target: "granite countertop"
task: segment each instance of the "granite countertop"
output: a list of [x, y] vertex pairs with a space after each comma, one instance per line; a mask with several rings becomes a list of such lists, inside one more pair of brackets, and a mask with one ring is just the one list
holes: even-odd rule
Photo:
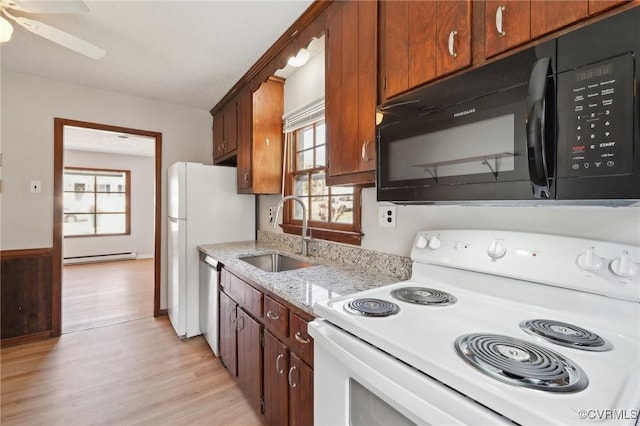
[[[263, 287], [278, 296], [305, 311], [313, 315], [313, 304], [317, 302], [343, 295], [349, 294], [400, 281], [397, 277], [384, 275], [378, 272], [371, 272], [354, 265], [334, 261], [323, 257], [303, 256], [265, 242], [253, 241], [244, 242], [200, 245], [199, 250], [220, 262], [231, 272], [253, 283]], [[285, 254], [315, 264], [310, 267], [280, 272], [266, 272], [239, 259], [241, 257], [274, 252]]]

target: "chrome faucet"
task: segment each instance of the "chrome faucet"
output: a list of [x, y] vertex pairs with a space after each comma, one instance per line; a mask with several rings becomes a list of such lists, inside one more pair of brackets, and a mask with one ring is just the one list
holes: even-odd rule
[[302, 256], [308, 256], [308, 244], [311, 240], [311, 236], [307, 236], [307, 216], [306, 207], [302, 199], [298, 197], [290, 195], [292, 196], [285, 196], [278, 202], [275, 214], [273, 219], [272, 226], [275, 227], [277, 222], [278, 217], [281, 209], [283, 205], [286, 201], [291, 200], [295, 201], [299, 203], [302, 209]]

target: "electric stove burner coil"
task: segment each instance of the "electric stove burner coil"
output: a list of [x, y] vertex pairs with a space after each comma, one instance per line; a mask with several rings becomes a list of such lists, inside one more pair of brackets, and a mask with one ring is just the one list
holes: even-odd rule
[[562, 346], [591, 351], [606, 351], [612, 349], [612, 345], [594, 333], [574, 325], [558, 321], [542, 319], [525, 320], [520, 323], [520, 328], [532, 335]]
[[394, 303], [382, 299], [370, 298], [360, 298], [351, 300], [349, 303], [344, 305], [344, 308], [347, 312], [358, 315], [378, 317], [384, 317], [396, 314], [400, 311], [399, 306]]
[[506, 336], [489, 334], [466, 334], [455, 340], [455, 348], [459, 356], [472, 366], [485, 374], [509, 384], [538, 390], [554, 392], [577, 392], [583, 390], [588, 384], [588, 380], [583, 370], [572, 361], [558, 353], [532, 343]]
[[438, 306], [445, 306], [453, 304], [458, 300], [452, 295], [443, 291], [435, 289], [422, 287], [405, 287], [396, 289], [391, 292], [392, 297], [407, 302], [418, 304]]

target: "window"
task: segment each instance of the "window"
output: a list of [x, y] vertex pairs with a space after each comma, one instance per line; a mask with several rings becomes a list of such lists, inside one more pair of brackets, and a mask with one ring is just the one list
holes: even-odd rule
[[[305, 203], [312, 236], [323, 239], [359, 245], [361, 240], [360, 223], [360, 200], [361, 192], [360, 188], [350, 187], [327, 187], [325, 178], [326, 166], [325, 123], [323, 118], [312, 123], [287, 133], [289, 152], [288, 170], [285, 188], [285, 194], [299, 196]], [[302, 212], [301, 207], [296, 203], [288, 203], [283, 228], [285, 232], [301, 234]]]
[[63, 228], [63, 236], [68, 237], [107, 235], [119, 235], [130, 234], [130, 171], [124, 170], [108, 170], [73, 168], [65, 168], [63, 182], [64, 199]]

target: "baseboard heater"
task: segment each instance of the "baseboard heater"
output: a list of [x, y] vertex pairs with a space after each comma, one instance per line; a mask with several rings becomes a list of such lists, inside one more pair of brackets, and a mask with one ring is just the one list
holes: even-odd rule
[[125, 260], [131, 260], [137, 258], [137, 252], [125, 252], [119, 253], [103, 254], [82, 256], [70, 257], [65, 257], [63, 261], [64, 265], [84, 263], [103, 262]]

